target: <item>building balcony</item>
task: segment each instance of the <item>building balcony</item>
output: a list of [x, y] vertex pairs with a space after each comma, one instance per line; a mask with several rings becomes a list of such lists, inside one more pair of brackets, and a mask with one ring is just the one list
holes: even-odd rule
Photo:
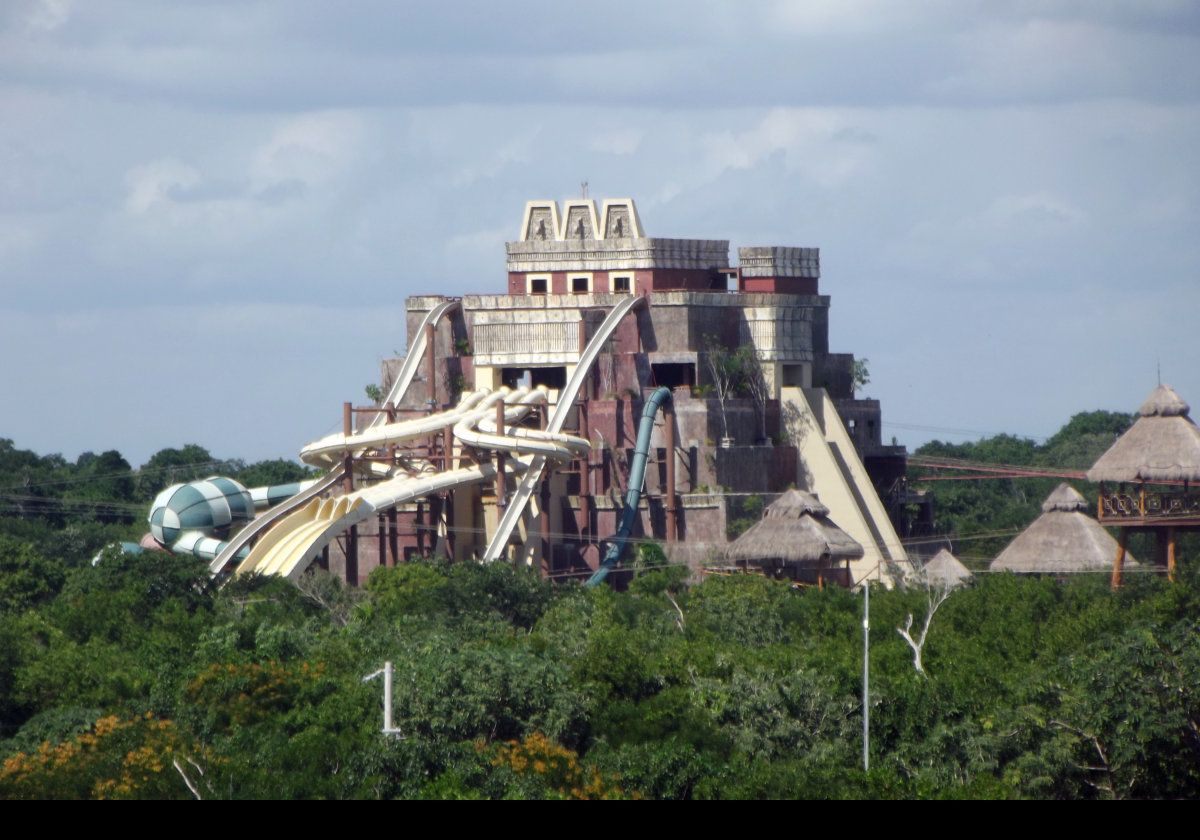
[[1102, 524], [1129, 527], [1177, 526], [1200, 526], [1200, 491], [1190, 490], [1155, 491], [1139, 488], [1128, 491], [1101, 492], [1098, 510], [1098, 519]]

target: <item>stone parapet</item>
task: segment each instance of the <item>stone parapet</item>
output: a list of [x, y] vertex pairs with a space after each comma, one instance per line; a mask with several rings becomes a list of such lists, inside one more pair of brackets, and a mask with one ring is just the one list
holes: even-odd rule
[[707, 270], [727, 267], [729, 260], [729, 240], [703, 240], [656, 238], [624, 238], [613, 240], [584, 239], [571, 241], [535, 240], [506, 243], [508, 272], [607, 271], [661, 269], [692, 269]]
[[679, 291], [655, 291], [652, 297], [652, 306], [722, 306], [743, 308], [750, 307], [792, 307], [829, 308], [831, 298], [827, 295], [804, 295], [769, 293], [746, 293]]
[[820, 275], [819, 248], [767, 246], [755, 246], [738, 248], [740, 273], [744, 277], [793, 277], [819, 279]]

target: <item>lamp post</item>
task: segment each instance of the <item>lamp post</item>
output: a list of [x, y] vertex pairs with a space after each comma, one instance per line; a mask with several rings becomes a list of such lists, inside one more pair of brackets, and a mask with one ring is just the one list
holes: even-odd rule
[[863, 630], [863, 669], [862, 692], [862, 759], [864, 772], [869, 771], [869, 626], [869, 580], [864, 579], [863, 584], [864, 597], [863, 618], [862, 624]]
[[393, 665], [392, 661], [386, 661], [383, 668], [363, 678], [364, 683], [382, 675], [384, 683], [383, 700], [383, 724], [382, 733], [386, 735], [402, 735], [401, 730], [393, 726], [392, 710], [393, 694]]

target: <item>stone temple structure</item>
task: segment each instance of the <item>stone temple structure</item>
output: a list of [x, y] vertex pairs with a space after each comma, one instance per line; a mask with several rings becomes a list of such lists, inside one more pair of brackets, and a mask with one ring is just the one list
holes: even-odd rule
[[[673, 410], [655, 427], [637, 537], [659, 541], [669, 556], [700, 565], [721, 554], [729, 540], [728, 527], [754, 495], [768, 504], [791, 486], [816, 494], [834, 522], [864, 548], [864, 556], [851, 564], [851, 578], [892, 579], [909, 567], [886, 504], [905, 473], [906, 452], [882, 442], [879, 402], [854, 398], [853, 355], [829, 352], [830, 297], [821, 293], [820, 255], [817, 247], [741, 247], [733, 263], [728, 241], [661, 238], [647, 235], [633, 199], [527, 202], [515, 240], [507, 243], [506, 278], [466, 297], [433, 327], [423, 319], [449, 299], [431, 293], [407, 299], [408, 344], [425, 328], [428, 362], [392, 414], [399, 419], [445, 408], [471, 388], [544, 384], [556, 404], [599, 324], [618, 303], [632, 295], [646, 300], [626, 316], [597, 357], [565, 427], [592, 441], [592, 452], [570, 468], [548, 475], [504, 552], [555, 577], [594, 570], [603, 552], [602, 543], [616, 528], [644, 396], [661, 385], [673, 389]], [[483, 555], [506, 501], [484, 486], [402, 508], [375, 533], [360, 528], [360, 570], [437, 550], [461, 559]], [[751, 347], [766, 386], [762, 400], [738, 395], [724, 402], [725, 423], [707, 363], [709, 353], [731, 352]], [[401, 360], [386, 360], [382, 385], [386, 394]]]

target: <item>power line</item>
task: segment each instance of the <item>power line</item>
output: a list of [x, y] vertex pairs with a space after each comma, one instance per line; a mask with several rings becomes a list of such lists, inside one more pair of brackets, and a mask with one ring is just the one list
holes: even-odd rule
[[904, 423], [892, 421], [882, 421], [881, 426], [913, 431], [920, 431], [931, 432], [961, 436], [978, 436], [982, 438], [1002, 436], [1006, 436], [1043, 442], [1049, 440], [1049, 436], [1031, 435], [1010, 432], [977, 430]]

